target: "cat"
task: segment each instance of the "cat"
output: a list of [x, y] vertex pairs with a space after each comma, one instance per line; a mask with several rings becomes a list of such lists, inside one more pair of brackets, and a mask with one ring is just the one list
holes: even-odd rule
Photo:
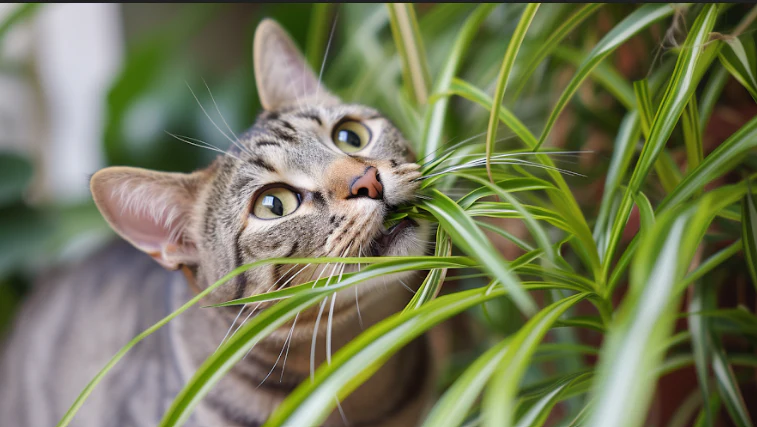
[[[252, 128], [207, 168], [186, 174], [149, 171], [130, 167], [107, 167], [95, 173], [89, 180], [94, 202], [115, 232], [122, 238], [73, 267], [44, 278], [21, 310], [7, 341], [0, 370], [0, 419], [3, 426], [54, 426], [89, 381], [125, 343], [239, 265], [273, 257], [404, 256], [425, 254], [430, 224], [406, 219], [387, 231], [383, 225], [387, 214], [415, 199], [420, 171], [407, 140], [388, 119], [370, 107], [345, 103], [323, 87], [288, 34], [274, 21], [265, 19], [257, 27], [254, 38], [254, 70], [262, 111]], [[202, 362], [217, 349], [232, 325], [236, 327], [252, 314], [252, 307], [199, 308], [195, 306], [134, 347], [95, 389], [71, 423], [77, 426], [156, 426], [178, 392]], [[311, 344], [320, 309], [318, 304], [302, 313], [260, 343], [211, 390], [194, 411], [187, 426], [261, 426], [287, 395], [311, 374]], [[420, 337], [396, 353], [382, 368], [341, 403], [322, 425], [331, 426], [413, 426], [427, 408], [433, 378], [434, 362], [427, 338]], [[342, 291], [322, 311], [324, 319], [333, 310], [333, 321], [318, 323], [314, 361], [317, 366], [366, 328], [402, 309], [412, 296], [405, 287], [417, 288], [421, 274], [412, 272], [376, 279]], [[320, 265], [273, 265], [254, 268], [212, 292], [201, 305], [217, 303], [307, 282], [322, 275], [358, 270], [356, 265]], [[328, 323], [332, 327], [331, 348], [325, 346]], [[286, 347], [285, 363], [279, 360]]]

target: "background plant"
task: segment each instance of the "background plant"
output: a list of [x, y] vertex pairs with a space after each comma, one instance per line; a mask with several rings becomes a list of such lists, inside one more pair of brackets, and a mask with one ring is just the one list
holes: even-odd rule
[[[336, 402], [364, 381], [393, 351], [434, 326], [465, 311], [469, 341], [459, 343], [438, 389], [439, 398], [425, 421], [426, 426], [489, 425], [752, 425], [755, 414], [755, 377], [757, 209], [752, 192], [757, 142], [755, 7], [748, 5], [537, 5], [346, 5], [316, 5], [299, 16], [308, 16], [307, 34], [298, 35], [314, 68], [326, 57], [324, 81], [345, 99], [373, 105], [388, 114], [415, 145], [424, 170], [423, 193], [430, 198], [401, 213], [439, 222], [433, 256], [369, 259], [269, 260], [265, 262], [359, 262], [372, 264], [358, 273], [228, 303], [234, 304], [278, 299], [275, 305], [245, 325], [202, 366], [165, 415], [163, 425], [180, 425], [208, 389], [265, 334], [331, 294], [375, 275], [414, 268], [428, 273], [408, 308], [368, 330], [337, 353], [283, 403], [266, 425], [307, 425], [335, 410]], [[187, 36], [177, 29], [165, 44], [146, 40], [114, 86], [106, 138], [112, 162], [155, 167], [160, 155], [124, 157], [130, 142], [123, 118], [140, 105], [137, 99], [156, 93], [160, 74], [177, 72], [159, 53]], [[256, 107], [251, 76], [240, 74], [241, 97], [216, 95], [225, 118], [237, 130], [250, 122]], [[187, 128], [185, 133], [213, 142], [220, 141], [206, 122], [207, 130]], [[76, 402], [61, 424], [69, 422], [99, 376]], [[163, 102], [187, 96], [188, 90], [177, 87]], [[135, 86], [149, 69], [155, 85]], [[325, 49], [336, 16], [335, 44]], [[192, 87], [203, 87], [200, 79], [189, 78]], [[209, 99], [198, 90], [200, 103]]]

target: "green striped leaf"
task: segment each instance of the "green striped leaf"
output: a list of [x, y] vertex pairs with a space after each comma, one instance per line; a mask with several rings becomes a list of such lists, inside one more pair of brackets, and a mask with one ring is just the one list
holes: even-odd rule
[[483, 399], [484, 419], [486, 426], [506, 427], [513, 425], [515, 416], [515, 401], [521, 377], [529, 363], [530, 358], [547, 332], [565, 311], [588, 296], [588, 294], [578, 294], [559, 301], [545, 308], [527, 322], [515, 335], [509, 344], [493, 375]]
[[745, 257], [748, 271], [752, 280], [753, 285], [757, 288], [757, 206], [750, 189], [742, 201], [742, 239]]
[[500, 254], [464, 210], [445, 195], [436, 190], [432, 190], [433, 199], [421, 201], [420, 206], [434, 216], [449, 234], [453, 242], [464, 252], [481, 262], [483, 268], [509, 290], [512, 298], [520, 310], [527, 314], [534, 313], [536, 307], [532, 299], [521, 288], [520, 282], [510, 269], [509, 264]]
[[552, 111], [537, 144], [533, 149], [538, 149], [546, 140], [558, 117], [583, 82], [593, 69], [619, 46], [637, 33], [655, 22], [671, 16], [675, 10], [674, 6], [661, 4], [645, 4], [635, 11], [618, 24], [595, 46], [579, 68], [571, 81], [563, 92]]

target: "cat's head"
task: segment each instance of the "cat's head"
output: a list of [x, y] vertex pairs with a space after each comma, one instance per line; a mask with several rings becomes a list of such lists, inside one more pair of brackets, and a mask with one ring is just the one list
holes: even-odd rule
[[[300, 257], [392, 255], [418, 255], [424, 251], [425, 225], [406, 220], [388, 232], [383, 226], [386, 215], [399, 205], [413, 201], [417, 187], [418, 167], [408, 143], [390, 121], [372, 108], [342, 102], [322, 86], [287, 33], [273, 21], [265, 20], [258, 26], [254, 42], [254, 67], [259, 97], [265, 110], [250, 131], [239, 137], [237, 144], [207, 168], [190, 174], [158, 172], [126, 167], [110, 167], [93, 174], [91, 188], [97, 207], [117, 233], [169, 269], [187, 268], [206, 286], [241, 264], [274, 257]], [[218, 299], [227, 299], [259, 293], [284, 285], [289, 286], [334, 273], [332, 266], [301, 270], [287, 265], [263, 267], [249, 271], [217, 293]]]

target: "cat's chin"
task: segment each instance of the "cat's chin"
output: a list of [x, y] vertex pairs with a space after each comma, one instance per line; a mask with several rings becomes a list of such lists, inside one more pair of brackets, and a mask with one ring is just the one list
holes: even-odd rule
[[423, 249], [418, 246], [421, 241], [421, 235], [425, 234], [423, 229], [428, 228], [411, 219], [406, 218], [387, 229], [382, 229], [374, 239], [371, 248], [370, 256], [402, 256], [419, 255], [423, 253]]

